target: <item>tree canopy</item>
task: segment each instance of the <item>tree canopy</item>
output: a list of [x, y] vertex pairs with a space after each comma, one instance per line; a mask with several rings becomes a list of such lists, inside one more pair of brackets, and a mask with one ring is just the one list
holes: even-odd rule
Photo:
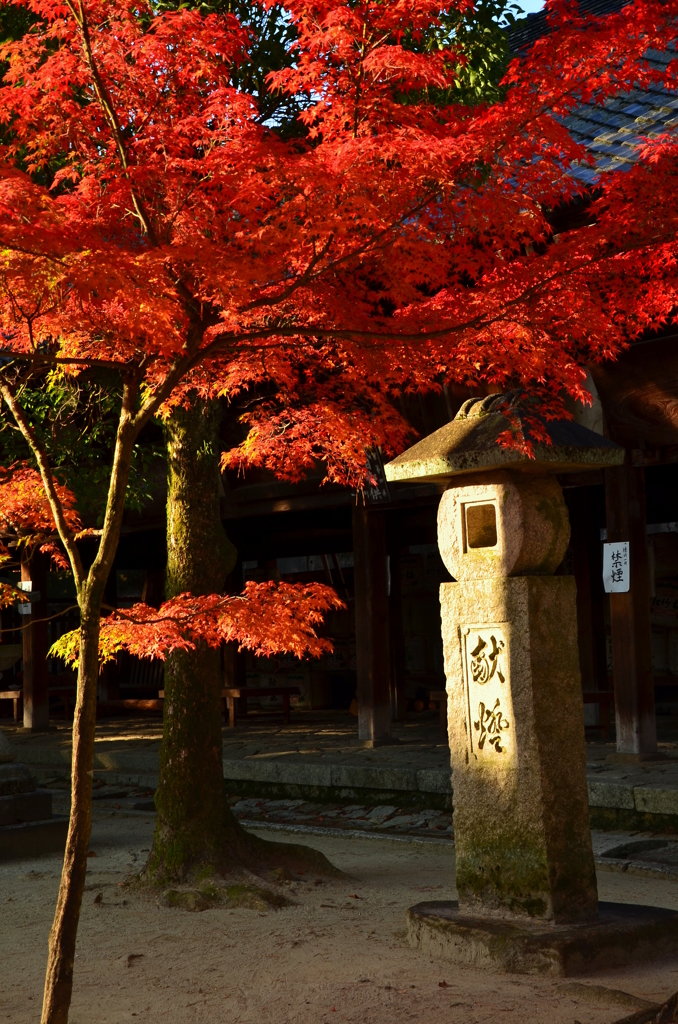
[[[459, 26], [470, 9], [431, 2], [291, 2], [286, 6], [275, 69], [265, 76], [267, 95], [289, 97], [303, 131], [278, 131], [262, 113], [261, 96], [241, 88], [242, 75], [262, 74], [261, 39], [225, 5], [205, 9], [103, 0], [28, 0], [30, 29], [0, 48], [6, 70], [0, 94], [4, 157], [0, 170], [0, 314], [3, 395], [26, 440], [42, 451], [40, 469], [46, 489], [68, 443], [41, 434], [39, 409], [22, 399], [36, 380], [56, 389], [97, 370], [118, 382], [122, 416], [135, 440], [149, 419], [192, 396], [253, 396], [247, 439], [223, 458], [226, 466], [262, 465], [293, 481], [321, 461], [329, 479], [358, 487], [366, 477], [366, 448], [403, 449], [410, 431], [391, 399], [404, 392], [442, 387], [444, 383], [490, 384], [535, 398], [532, 437], [543, 438], [543, 416], [564, 415], [564, 396], [584, 397], [582, 364], [614, 355], [637, 334], [666, 320], [675, 308], [675, 142], [648, 139], [643, 158], [631, 171], [602, 178], [585, 227], [553, 235], [549, 213], [581, 195], [582, 186], [568, 171], [574, 162], [592, 160], [567, 133], [561, 118], [580, 103], [656, 82], [660, 73], [642, 61], [648, 47], [667, 48], [676, 33], [673, 5], [646, 0], [600, 20], [582, 16], [565, 0], [552, 4], [552, 32], [510, 65], [499, 93], [471, 105], [452, 101], [470, 60]], [[77, 551], [52, 483], [51, 507], [77, 577]], [[672, 88], [676, 70], [669, 64], [662, 83]], [[529, 435], [505, 443], [531, 444]]]
[[[12, 129], [2, 173], [3, 327], [6, 353], [73, 370], [94, 364], [139, 376], [139, 386], [174, 402], [191, 390], [229, 395], [264, 385], [269, 398], [252, 414], [252, 433], [232, 463], [261, 462], [293, 477], [313, 460], [325, 459], [330, 478], [355, 483], [364, 475], [364, 444], [402, 447], [407, 429], [388, 400], [391, 394], [455, 381], [540, 388], [556, 413], [562, 388], [581, 397], [580, 363], [612, 354], [635, 332], [668, 316], [674, 301], [661, 242], [672, 243], [672, 215], [654, 199], [657, 183], [671, 173], [672, 145], [652, 144], [655, 162], [603, 183], [589, 230], [552, 239], [547, 212], [577, 195], [581, 187], [567, 172], [571, 161], [587, 160], [558, 120], [585, 98], [606, 96], [657, 78], [641, 61], [647, 46], [665, 46], [673, 32], [671, 5], [635, 4], [605, 19], [578, 18], [564, 3], [555, 7], [557, 34], [539, 41], [528, 58], [510, 65], [503, 101], [472, 106], [436, 103], [428, 93], [454, 88], [459, 60], [451, 37], [446, 48], [416, 50], [407, 43], [440, 22], [438, 3], [291, 3], [287, 9], [296, 29], [295, 63], [273, 74], [271, 87], [309, 100], [300, 114], [307, 136], [286, 141], [262, 122], [254, 99], [233, 84], [253, 42], [234, 16], [186, 10], [156, 14], [152, 5], [87, 4], [28, 4], [39, 17], [29, 34], [2, 49], [9, 66], [0, 98], [0, 117]], [[624, 286], [632, 262], [641, 279], [654, 282], [641, 301]], [[60, 163], [48, 190], [29, 178], [51, 161]]]
[[[544, 439], [544, 418], [566, 415], [566, 396], [586, 400], [584, 364], [614, 356], [634, 338], [671, 320], [676, 310], [676, 144], [672, 137], [647, 139], [631, 170], [603, 175], [575, 227], [554, 233], [551, 214], [584, 194], [570, 167], [593, 158], [568, 134], [562, 119], [579, 105], [653, 84], [675, 89], [675, 62], [660, 70], [643, 60], [648, 49], [672, 50], [678, 30], [678, 0], [637, 0], [605, 18], [584, 17], [570, 0], [549, 0], [550, 33], [509, 66], [495, 89], [472, 91], [474, 51], [462, 28], [469, 0], [288, 0], [285, 59], [265, 77], [267, 97], [280, 96], [296, 127], [288, 132], [262, 109], [260, 90], [243, 88], [244, 77], [261, 67], [255, 23], [243, 24], [231, 8], [170, 7], [145, 0], [13, 0], [29, 29], [0, 47], [5, 70], [0, 89], [0, 393], [37, 466], [31, 483], [19, 466], [1, 480], [16, 531], [28, 532], [15, 501], [24, 493], [36, 535], [47, 536], [36, 473], [75, 582], [82, 623], [71, 649], [79, 658], [73, 749], [73, 809], [48, 963], [43, 1023], [66, 1024], [70, 999], [78, 915], [85, 881], [99, 658], [118, 644], [158, 655], [201, 639], [216, 645], [225, 637], [262, 649], [318, 650], [317, 617], [337, 598], [326, 588], [251, 588], [238, 599], [176, 597], [169, 607], [101, 621], [103, 594], [118, 544], [135, 444], [151, 419], [197, 397], [252, 398], [246, 440], [225, 456], [231, 467], [266, 466], [291, 481], [322, 462], [328, 479], [356, 487], [368, 476], [366, 450], [378, 444], [388, 453], [402, 449], [410, 433], [392, 398], [453, 383], [510, 390], [530, 409], [528, 436], [505, 436], [508, 445]], [[86, 569], [78, 547], [74, 506], [59, 475], [58, 439], [50, 446], [28, 397], [35, 384], [57, 385], [96, 372], [116, 381], [119, 405], [107, 499], [94, 562]]]

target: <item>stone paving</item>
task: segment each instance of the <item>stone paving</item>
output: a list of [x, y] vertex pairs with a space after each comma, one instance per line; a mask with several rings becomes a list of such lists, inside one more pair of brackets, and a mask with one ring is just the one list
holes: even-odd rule
[[253, 798], [236, 801], [232, 809], [238, 818], [249, 825], [274, 824], [373, 832], [396, 835], [423, 836], [448, 841], [454, 837], [451, 812], [427, 808], [415, 811], [390, 805], [367, 806], [355, 805], [330, 805], [299, 800], [264, 800]]
[[[350, 800], [358, 792], [372, 803], [382, 801], [390, 794], [407, 793], [414, 802], [450, 802], [451, 794], [448, 747], [435, 712], [424, 712], [394, 727], [395, 744], [375, 749], [363, 748], [357, 737], [357, 720], [346, 712], [294, 712], [290, 725], [283, 725], [277, 717], [253, 713], [234, 730], [224, 727], [224, 774], [234, 790], [253, 795], [263, 786], [269, 796], [333, 797]], [[95, 772], [114, 773], [121, 784], [156, 785], [161, 729], [159, 717], [140, 719], [112, 719], [98, 723], [95, 753]], [[5, 726], [20, 758], [31, 765], [67, 768], [71, 757], [70, 728], [61, 722], [51, 732], [33, 735]]]
[[[414, 811], [393, 805], [370, 806], [318, 803], [300, 800], [239, 799], [234, 796], [230, 801], [233, 812], [245, 828], [330, 836], [339, 832], [358, 838], [371, 837], [454, 845], [453, 821], [451, 812], [427, 808]], [[651, 838], [636, 831], [602, 831], [594, 829], [592, 833], [593, 848], [598, 870], [678, 880], [678, 841], [674, 835], [653, 834]], [[148, 818], [155, 813], [152, 789], [106, 784], [100, 777], [95, 783], [93, 798], [98, 813], [115, 817], [139, 816]], [[49, 787], [57, 814], [68, 814], [70, 797], [67, 779], [52, 776], [44, 779], [42, 784]]]
[[[413, 804], [418, 803], [449, 811], [452, 792], [448, 748], [435, 712], [423, 712], [394, 725], [395, 744], [374, 749], [363, 748], [358, 741], [356, 719], [345, 712], [296, 712], [287, 726], [274, 716], [251, 714], [234, 730], [224, 727], [224, 775], [242, 797], [261, 797], [375, 806]], [[654, 817], [654, 826], [678, 826], [678, 733], [661, 723], [660, 753], [665, 759], [637, 764], [616, 756], [614, 743], [587, 742], [589, 802], [592, 808]], [[148, 790], [157, 786], [158, 758], [162, 727], [159, 717], [113, 718], [97, 723], [95, 775], [108, 782]], [[20, 758], [40, 775], [68, 774], [71, 754], [70, 724], [60, 723], [47, 733], [29, 734], [3, 719], [2, 726]]]
[[[223, 728], [224, 760], [270, 761], [323, 764], [354, 764], [423, 769], [445, 769], [449, 763], [447, 740], [440, 726], [437, 712], [424, 711], [392, 727], [398, 743], [374, 749], [363, 748], [358, 739], [357, 719], [344, 711], [332, 712], [293, 711], [290, 725], [283, 724], [278, 716], [253, 713], [240, 719], [236, 729]], [[107, 719], [97, 723], [96, 751], [99, 756], [117, 751], [139, 755], [158, 752], [162, 733], [162, 724], [159, 716]], [[31, 734], [14, 727], [8, 719], [0, 722], [24, 762], [40, 755], [45, 763], [70, 759], [70, 725], [63, 722], [53, 724], [49, 733]]]

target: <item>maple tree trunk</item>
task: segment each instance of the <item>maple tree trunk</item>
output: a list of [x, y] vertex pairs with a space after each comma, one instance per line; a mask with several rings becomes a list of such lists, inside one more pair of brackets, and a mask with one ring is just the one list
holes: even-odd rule
[[72, 749], [71, 812], [57, 905], [49, 939], [49, 954], [45, 983], [41, 1024], [66, 1024], [71, 1000], [76, 938], [87, 867], [87, 855], [91, 830], [92, 794], [98, 671], [99, 609], [83, 607], [81, 615], [81, 641], [76, 704], [74, 712]]
[[[322, 855], [306, 848], [263, 841], [245, 832], [231, 813], [223, 777], [221, 703], [222, 680], [219, 653], [200, 642], [194, 652], [178, 651], [168, 655], [165, 666], [163, 738], [160, 753], [159, 785], [156, 795], [157, 820], [153, 845], [142, 877], [153, 883], [180, 882], [245, 866], [252, 870], [306, 864], [326, 873], [333, 870]], [[166, 599], [188, 590], [197, 596], [221, 591], [238, 555], [223, 530], [219, 509], [219, 404], [197, 400], [190, 409], [175, 409], [166, 426], [168, 474]]]
[[41, 1024], [67, 1024], [72, 992], [76, 939], [86, 874], [92, 815], [92, 794], [99, 658], [100, 615], [104, 592], [119, 539], [135, 433], [128, 414], [135, 400], [126, 385], [123, 410], [118, 428], [105, 517], [99, 548], [93, 564], [79, 587], [78, 600], [80, 611], [80, 645], [77, 688], [72, 737], [71, 808], [68, 832], [56, 910], [49, 938], [49, 950], [44, 991]]
[[[195, 651], [179, 651], [169, 654], [165, 663], [163, 737], [160, 754], [160, 774], [156, 802], [158, 815], [154, 841], [145, 873], [160, 880], [184, 878], [195, 867], [219, 863], [228, 845], [226, 827], [228, 816], [223, 780], [221, 722], [221, 678], [219, 652], [200, 642]], [[219, 422], [219, 403], [196, 401], [189, 409], [179, 408], [173, 412], [166, 426], [168, 474], [166, 599], [186, 591], [198, 595], [220, 592], [237, 556], [222, 527], [219, 512], [218, 428]]]

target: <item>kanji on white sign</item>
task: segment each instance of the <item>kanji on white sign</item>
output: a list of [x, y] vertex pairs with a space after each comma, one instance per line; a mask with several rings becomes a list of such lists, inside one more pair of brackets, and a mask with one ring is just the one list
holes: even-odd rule
[[603, 553], [603, 580], [605, 592], [610, 593], [629, 592], [630, 585], [629, 542], [605, 543]]

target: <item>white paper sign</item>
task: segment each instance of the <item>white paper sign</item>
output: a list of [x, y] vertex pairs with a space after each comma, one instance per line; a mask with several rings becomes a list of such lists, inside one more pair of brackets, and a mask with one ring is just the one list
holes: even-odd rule
[[[17, 583], [17, 588], [25, 592], [32, 592], [32, 581], [21, 581]], [[31, 604], [18, 604], [18, 610], [20, 615], [27, 615], [31, 614]]]
[[629, 541], [605, 543], [603, 547], [603, 577], [604, 589], [606, 593], [624, 593], [630, 590]]

